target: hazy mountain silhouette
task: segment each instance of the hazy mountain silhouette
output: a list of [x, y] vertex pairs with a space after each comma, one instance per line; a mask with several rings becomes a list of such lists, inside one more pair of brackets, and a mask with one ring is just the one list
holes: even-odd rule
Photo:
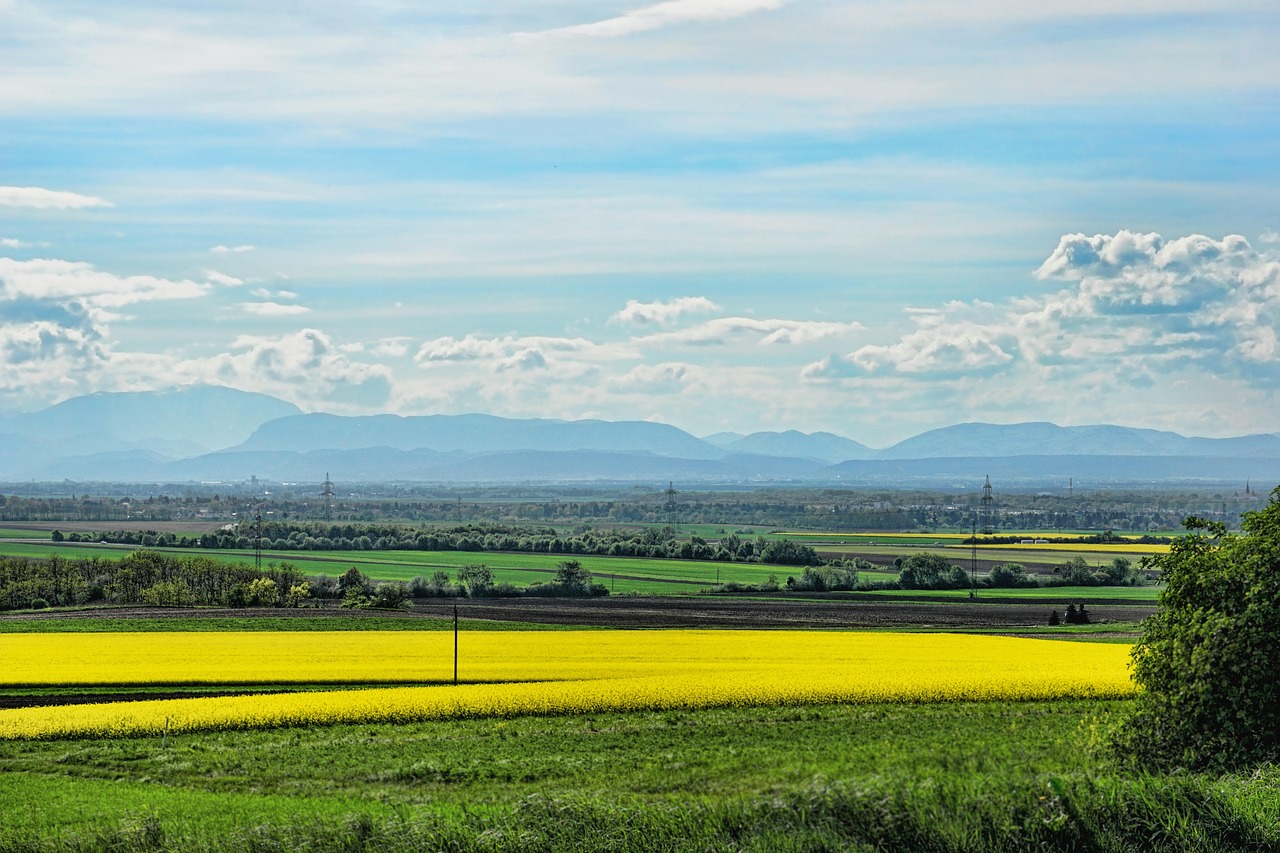
[[514, 419], [482, 414], [425, 416], [301, 414], [296, 406], [268, 396], [212, 386], [197, 386], [168, 392], [96, 394], [69, 400], [40, 412], [0, 417], [0, 481], [49, 480], [140, 482], [238, 481], [319, 482], [326, 472], [341, 481], [525, 482], [582, 480], [868, 484], [965, 483], [988, 474], [1012, 482], [1143, 482], [1253, 479], [1258, 482], [1280, 480], [1280, 435], [1266, 434], [1220, 439], [1189, 437], [1172, 432], [1107, 425], [1062, 427], [1049, 423], [992, 424], [966, 423], [929, 431], [879, 451], [833, 433], [770, 432], [720, 433], [700, 439], [671, 425], [642, 421]]

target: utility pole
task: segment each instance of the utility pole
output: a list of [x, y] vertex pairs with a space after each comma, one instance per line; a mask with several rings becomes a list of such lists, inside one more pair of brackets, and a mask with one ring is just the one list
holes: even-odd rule
[[255, 569], [260, 572], [261, 568], [262, 523], [261, 507], [259, 507], [256, 514], [255, 547]]
[[458, 684], [458, 635], [459, 631], [458, 608], [455, 603], [454, 608], [454, 665], [453, 682], [455, 686]]

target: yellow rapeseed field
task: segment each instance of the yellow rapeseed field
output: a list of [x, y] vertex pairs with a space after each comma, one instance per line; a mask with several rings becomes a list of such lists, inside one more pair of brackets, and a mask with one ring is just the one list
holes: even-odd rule
[[763, 631], [595, 631], [587, 632], [479, 632], [461, 637], [460, 685], [438, 683], [452, 679], [452, 634], [431, 632], [0, 635], [6, 682], [13, 684], [118, 684], [379, 682], [436, 681], [435, 685], [0, 710], [0, 739], [18, 739], [144, 735], [186, 731], [302, 725], [746, 705], [796, 705], [837, 702], [990, 700], [1130, 695], [1134, 689], [1127, 672], [1128, 646], [964, 635]]

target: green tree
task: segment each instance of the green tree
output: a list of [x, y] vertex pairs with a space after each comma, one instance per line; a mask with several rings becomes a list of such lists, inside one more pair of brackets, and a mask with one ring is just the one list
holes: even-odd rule
[[929, 553], [911, 555], [902, 562], [898, 581], [902, 589], [931, 589], [947, 587], [951, 582], [952, 567], [949, 561], [941, 555]]
[[570, 594], [580, 594], [585, 595], [590, 594], [592, 577], [589, 571], [577, 560], [570, 560], [557, 563], [554, 583]]
[[1221, 523], [1190, 517], [1183, 522], [1192, 533], [1173, 542], [1168, 553], [1144, 560], [1145, 567], [1159, 569], [1166, 583], [1159, 611], [1144, 622], [1144, 634], [1132, 653], [1133, 678], [1142, 687], [1131, 716], [1116, 734], [1119, 753], [1147, 766], [1220, 770], [1280, 759], [1280, 591], [1280, 490], [1277, 486], [1264, 509], [1244, 514], [1241, 534], [1230, 534]]
[[469, 596], [483, 596], [493, 587], [494, 583], [493, 573], [487, 565], [483, 564], [463, 565], [458, 571], [458, 582], [460, 586], [465, 588]]

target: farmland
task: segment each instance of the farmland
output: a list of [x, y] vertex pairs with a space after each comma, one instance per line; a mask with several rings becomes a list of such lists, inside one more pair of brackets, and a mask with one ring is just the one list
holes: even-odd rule
[[[1157, 605], [1159, 586], [936, 589], [788, 590], [784, 581], [800, 568], [742, 562], [583, 554], [576, 558], [612, 595], [579, 598], [421, 597], [401, 611], [345, 610], [332, 601], [306, 608], [79, 606], [0, 614], [0, 798], [20, 805], [0, 814], [0, 850], [211, 850], [912, 849], [956, 850], [1085, 849], [1230, 850], [1280, 847], [1280, 778], [1267, 768], [1248, 777], [1162, 776], [1122, 768], [1102, 749], [1110, 729], [1132, 703], [1128, 647]], [[401, 582], [484, 562], [498, 584], [548, 582], [566, 554], [385, 549], [339, 551], [262, 549], [263, 566], [290, 563], [302, 574], [337, 576], [354, 566], [374, 582]], [[812, 546], [824, 557], [867, 560], [858, 577], [872, 584], [897, 578], [896, 560], [932, 553], [968, 570], [974, 553], [962, 535], [761, 532]], [[1104, 545], [978, 547], [978, 570], [1016, 561], [1044, 579], [1072, 558], [1095, 566], [1160, 550], [1118, 540]], [[0, 536], [0, 554], [120, 557], [134, 547], [51, 541], [48, 529], [16, 524]], [[200, 558], [250, 568], [258, 556], [246, 549], [200, 549]], [[1048, 624], [1068, 604], [1089, 606], [1090, 624]], [[454, 614], [458, 617], [458, 685], [453, 684]], [[713, 535], [691, 525], [681, 537]], [[772, 575], [782, 589], [759, 592]]]
[[[362, 551], [280, 551], [263, 548], [262, 563], [289, 563], [305, 574], [338, 575], [353, 565], [375, 581], [406, 581], [442, 570], [454, 575], [461, 566], [483, 563], [493, 571], [495, 582], [522, 586], [549, 579], [560, 562], [572, 556], [613, 594], [673, 595], [694, 594], [725, 584], [761, 586], [772, 578], [780, 584], [800, 571], [796, 568], [752, 562], [718, 562], [661, 558], [570, 555], [542, 553], [396, 550]], [[971, 548], [935, 546], [932, 539], [907, 538], [902, 545], [884, 546], [877, 540], [853, 544], [821, 545], [819, 555], [829, 558], [862, 559], [879, 568], [859, 571], [859, 579], [865, 583], [888, 582], [897, 578], [893, 560], [916, 553], [937, 553], [953, 564], [970, 567]], [[984, 573], [1001, 563], [1021, 563], [1031, 575], [1052, 579], [1054, 568], [1076, 558], [1096, 567], [1116, 557], [1135, 560], [1147, 552], [1135, 552], [1128, 546], [1072, 548], [979, 548], [978, 571]], [[117, 559], [135, 546], [41, 541], [0, 537], [0, 555], [41, 558], [57, 553], [71, 558]], [[999, 590], [1001, 598], [1009, 593], [1056, 602], [1069, 598], [1096, 599], [1116, 597], [1155, 600], [1157, 587], [1082, 588]], [[257, 561], [253, 550], [200, 550], [201, 554], [221, 562], [249, 566]], [[191, 554], [188, 549], [156, 548], [167, 554]]]
[[[462, 642], [464, 685], [449, 685], [451, 637], [444, 619], [298, 616], [295, 620], [355, 619], [374, 633], [279, 633], [126, 634], [0, 633], [12, 681], [27, 680], [27, 693], [106, 690], [124, 681], [171, 693], [198, 679], [235, 694], [252, 677], [268, 695], [213, 697], [0, 711], [0, 762], [0, 796], [19, 805], [0, 820], [2, 849], [491, 849], [688, 849], [858, 846], [975, 850], [1137, 845], [1154, 849], [1227, 849], [1276, 843], [1280, 777], [1163, 780], [1111, 771], [1091, 753], [1089, 730], [1124, 709], [1127, 694], [1126, 647], [996, 638], [835, 632], [641, 631], [480, 632], [473, 612]], [[32, 741], [13, 727], [34, 722], [56, 725]], [[340, 707], [357, 711], [358, 723], [316, 718]], [[801, 692], [763, 697], [759, 688], [789, 683]], [[417, 624], [421, 631], [385, 631], [390, 619]], [[407, 679], [437, 686], [368, 686]], [[418, 718], [388, 711], [407, 701]], [[365, 690], [332, 683], [360, 679]]]

